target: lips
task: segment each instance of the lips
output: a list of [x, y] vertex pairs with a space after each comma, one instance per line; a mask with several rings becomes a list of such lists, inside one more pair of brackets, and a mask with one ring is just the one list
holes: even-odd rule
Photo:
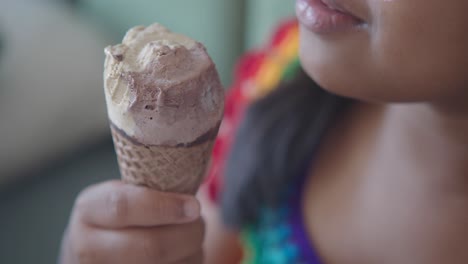
[[307, 28], [313, 32], [320, 34], [327, 34], [347, 31], [359, 28], [366, 23], [347, 7], [343, 5], [341, 1], [337, 0], [297, 0], [296, 5], [296, 11], [299, 21]]
[[345, 10], [337, 1], [333, 0], [321, 0], [326, 6], [333, 10], [336, 10], [341, 12], [344, 13], [352, 15], [349, 11]]

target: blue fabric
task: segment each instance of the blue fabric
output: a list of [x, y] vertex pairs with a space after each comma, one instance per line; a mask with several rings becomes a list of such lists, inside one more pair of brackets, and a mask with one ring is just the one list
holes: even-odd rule
[[278, 209], [274, 209], [268, 208], [263, 210], [260, 220], [254, 228], [249, 229], [249, 237], [248, 235], [249, 245], [254, 243], [250, 258], [243, 263], [248, 264], [320, 264], [321, 262], [308, 236], [303, 219], [303, 213], [301, 207], [301, 203], [307, 169], [296, 182], [292, 184], [289, 193], [288, 198], [282, 206]]

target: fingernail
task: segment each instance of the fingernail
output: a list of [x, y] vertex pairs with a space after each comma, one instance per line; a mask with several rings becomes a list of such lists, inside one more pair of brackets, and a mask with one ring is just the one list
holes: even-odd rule
[[199, 217], [200, 212], [199, 207], [197, 202], [192, 200], [186, 200], [184, 206], [184, 212], [186, 217], [190, 219], [194, 219]]

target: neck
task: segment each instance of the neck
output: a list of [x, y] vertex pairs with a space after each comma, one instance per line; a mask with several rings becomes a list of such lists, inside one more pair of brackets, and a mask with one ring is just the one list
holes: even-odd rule
[[459, 191], [463, 188], [463, 192], [468, 194], [468, 111], [465, 115], [459, 111], [447, 111], [435, 106], [426, 104], [396, 104], [388, 107], [383, 121], [384, 127], [378, 153], [383, 154], [380, 159], [393, 169], [412, 177], [421, 177], [431, 183], [433, 188], [446, 188], [455, 189]]

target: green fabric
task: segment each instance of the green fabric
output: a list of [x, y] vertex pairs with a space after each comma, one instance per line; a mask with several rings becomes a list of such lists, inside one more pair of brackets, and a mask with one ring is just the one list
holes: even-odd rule
[[288, 81], [292, 79], [296, 76], [301, 65], [300, 62], [299, 58], [296, 58], [296, 59], [287, 65], [282, 75], [282, 81]]
[[253, 264], [260, 263], [260, 258], [258, 253], [261, 249], [261, 245], [259, 240], [252, 228], [248, 228], [240, 234], [244, 245], [245, 254], [242, 264]]

